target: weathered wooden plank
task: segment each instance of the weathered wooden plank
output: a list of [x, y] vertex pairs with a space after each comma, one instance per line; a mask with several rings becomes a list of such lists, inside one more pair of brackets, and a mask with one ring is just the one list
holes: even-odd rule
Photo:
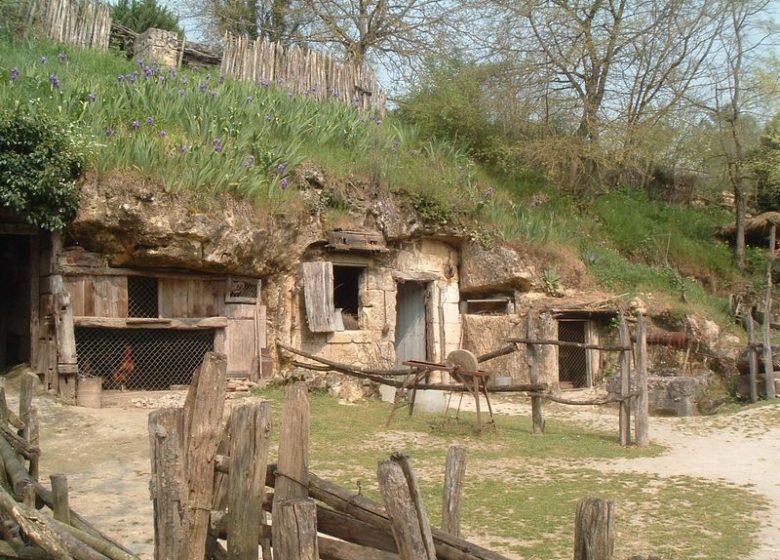
[[463, 488], [465, 480], [467, 456], [466, 448], [451, 446], [448, 451], [446, 460], [443, 497], [442, 516], [442, 531], [456, 536], [460, 536], [461, 513], [463, 497]]
[[258, 530], [265, 520], [263, 504], [266, 472], [271, 430], [271, 409], [267, 402], [244, 404], [234, 409], [229, 422], [231, 437], [230, 444], [231, 470], [229, 475], [228, 496], [228, 553], [236, 560], [256, 560], [258, 548]]
[[228, 324], [228, 319], [223, 317], [189, 318], [179, 319], [157, 318], [119, 318], [97, 317], [73, 317], [74, 326], [85, 327], [120, 329], [133, 328], [156, 329], [185, 330], [206, 330], [220, 328], [225, 328]]
[[576, 511], [575, 528], [574, 560], [610, 560], [614, 557], [615, 517], [614, 506], [612, 502], [595, 498], [584, 498], [578, 502]]
[[302, 265], [303, 273], [305, 305], [310, 332], [332, 332], [336, 330], [335, 315], [335, 306], [333, 296], [333, 265], [329, 262], [306, 262]]
[[382, 551], [370, 548], [347, 542], [344, 542], [324, 537], [318, 537], [319, 558], [322, 560], [399, 560], [399, 556], [394, 553]]

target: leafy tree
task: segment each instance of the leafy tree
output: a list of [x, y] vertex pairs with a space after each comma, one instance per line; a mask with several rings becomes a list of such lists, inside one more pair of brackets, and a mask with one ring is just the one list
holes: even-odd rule
[[51, 231], [61, 229], [76, 216], [79, 197], [75, 182], [82, 172], [83, 158], [75, 149], [65, 127], [41, 111], [17, 109], [4, 109], [0, 114], [0, 205], [10, 209], [22, 217], [30, 224]]
[[305, 21], [304, 14], [295, 0], [205, 0], [199, 3], [199, 9], [210, 22], [213, 34], [222, 36], [226, 31], [238, 36], [247, 36], [253, 39], [261, 37], [271, 41], [287, 43], [300, 39], [299, 32]]
[[139, 33], [143, 32], [150, 28], [156, 28], [181, 33], [177, 16], [167, 8], [158, 4], [156, 0], [118, 0], [112, 9], [112, 18], [119, 23]]
[[750, 166], [756, 178], [757, 188], [757, 207], [763, 211], [780, 211], [780, 114], [776, 114], [765, 127], [760, 139], [760, 146], [749, 155]]

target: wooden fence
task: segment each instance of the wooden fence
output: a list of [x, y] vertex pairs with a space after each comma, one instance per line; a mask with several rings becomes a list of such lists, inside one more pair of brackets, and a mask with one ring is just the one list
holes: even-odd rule
[[111, 31], [110, 9], [107, 4], [93, 0], [34, 0], [31, 4], [28, 20], [51, 40], [88, 48], [108, 49]]
[[[259, 546], [265, 558], [317, 560], [509, 560], [506, 556], [460, 537], [460, 523], [467, 456], [464, 449], [452, 448], [448, 454], [443, 487], [441, 529], [431, 525], [409, 457], [396, 452], [379, 463], [377, 474], [382, 501], [374, 501], [317, 476], [309, 470], [310, 411], [306, 384], [297, 380], [287, 385], [282, 410], [277, 464], [269, 463], [271, 435], [271, 407], [269, 402], [253, 400], [234, 406], [224, 431], [220, 423], [225, 399], [225, 356], [209, 353], [195, 378], [182, 408], [157, 410], [149, 415], [152, 468], [151, 490], [155, 517], [155, 560], [218, 558], [257, 560]], [[588, 497], [578, 505], [575, 520], [575, 560], [612, 560], [614, 533], [614, 509], [612, 503]]]
[[273, 84], [294, 93], [307, 96], [318, 101], [334, 100], [381, 115], [385, 113], [387, 97], [385, 92], [379, 88], [375, 73], [354, 64], [343, 63], [330, 56], [294, 45], [288, 46], [262, 39], [252, 40], [248, 38], [225, 34], [221, 69], [224, 74], [239, 79], [264, 84]]

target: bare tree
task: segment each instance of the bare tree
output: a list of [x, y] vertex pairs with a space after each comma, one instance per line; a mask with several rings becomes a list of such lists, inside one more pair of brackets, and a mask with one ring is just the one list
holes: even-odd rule
[[536, 87], [536, 98], [543, 100], [546, 119], [550, 114], [550, 107], [558, 107], [559, 111], [577, 115], [577, 119], [571, 123], [573, 138], [579, 142], [579, 165], [571, 174], [571, 182], [579, 187], [601, 183], [600, 167], [607, 161], [624, 165], [633, 157], [646, 129], [663, 119], [681, 103], [686, 92], [699, 78], [719, 31], [722, 17], [703, 0], [492, 0], [490, 9], [502, 14], [493, 18], [502, 25], [495, 34], [498, 40], [494, 48], [498, 52], [517, 59], [525, 74], [526, 87]]
[[309, 31], [308, 38], [310, 42], [336, 46], [342, 49], [348, 59], [360, 65], [364, 64], [369, 55], [409, 58], [429, 50], [436, 45], [436, 30], [452, 8], [452, 4], [442, 0], [301, 0], [315, 20]]
[[762, 49], [768, 46], [774, 34], [772, 29], [765, 26], [766, 10], [772, 0], [725, 0], [717, 7], [726, 15], [722, 32], [718, 36], [717, 50], [708, 67], [709, 84], [697, 89], [697, 97], [690, 98], [694, 105], [708, 113], [719, 128], [721, 155], [724, 160], [729, 182], [734, 193], [736, 236], [734, 257], [739, 269], [745, 269], [745, 222], [747, 207], [746, 195], [748, 180], [746, 172], [746, 143], [750, 140], [745, 136], [746, 120], [750, 122], [749, 112], [757, 107], [762, 90], [754, 80], [756, 76], [756, 65], [761, 63]]

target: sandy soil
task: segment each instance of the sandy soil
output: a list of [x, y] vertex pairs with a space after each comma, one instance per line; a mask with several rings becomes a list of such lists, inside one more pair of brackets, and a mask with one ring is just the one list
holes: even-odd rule
[[[72, 506], [102, 529], [145, 558], [151, 558], [153, 551], [152, 509], [148, 489], [150, 471], [147, 426], [149, 407], [178, 405], [183, 401], [184, 392], [170, 394], [114, 393], [103, 409], [91, 409], [64, 405], [49, 396], [36, 397], [41, 419], [42, 476], [57, 472], [68, 474]], [[727, 417], [685, 418], [651, 418], [651, 439], [668, 447], [668, 451], [659, 457], [592, 462], [588, 466], [613, 472], [640, 472], [664, 475], [685, 475], [752, 486], [753, 490], [765, 496], [770, 503], [759, 539], [759, 546], [749, 558], [753, 560], [777, 560], [780, 547], [780, 478], [776, 470], [780, 462], [780, 426], [777, 421], [780, 404], [743, 411]], [[615, 411], [586, 407], [545, 407], [546, 415], [569, 419], [587, 426], [618, 430]], [[531, 411], [526, 403], [507, 400], [495, 404], [498, 414], [527, 414]], [[9, 401], [13, 403], [15, 395], [9, 387]]]

